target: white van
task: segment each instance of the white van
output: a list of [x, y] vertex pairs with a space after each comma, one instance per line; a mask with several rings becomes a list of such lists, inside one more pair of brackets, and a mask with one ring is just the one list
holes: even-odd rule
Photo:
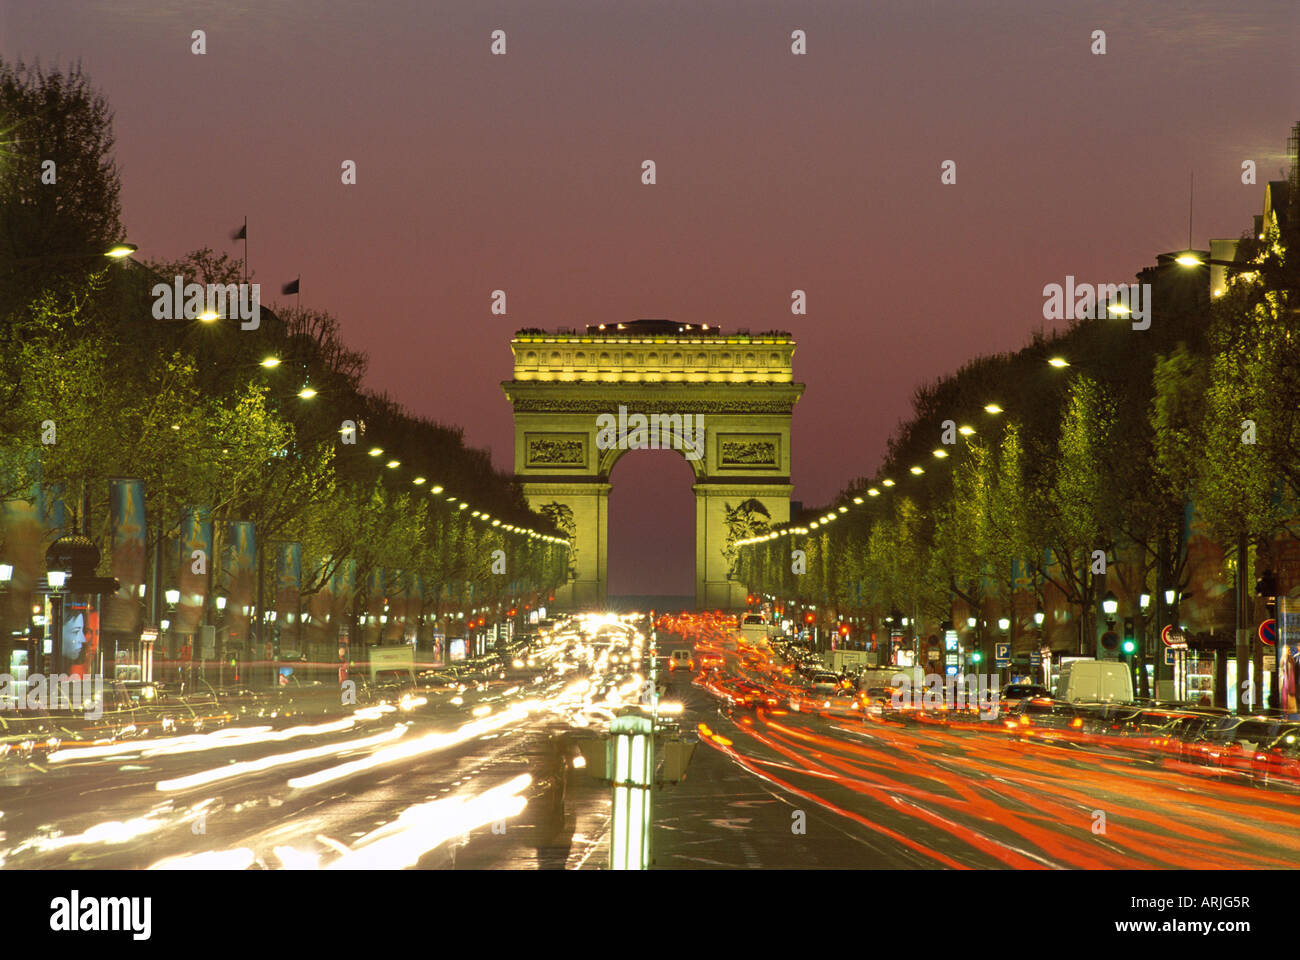
[[1102, 702], [1131, 703], [1135, 700], [1131, 673], [1126, 663], [1118, 661], [1104, 661], [1093, 659], [1081, 659], [1062, 663], [1056, 694], [1057, 699], [1069, 702]]
[[740, 617], [739, 627], [743, 638], [747, 640], [767, 640], [769, 636], [769, 624], [760, 614], [749, 613]]
[[669, 667], [670, 671], [681, 670], [694, 671], [694, 659], [692, 650], [684, 648], [679, 648], [671, 651]]

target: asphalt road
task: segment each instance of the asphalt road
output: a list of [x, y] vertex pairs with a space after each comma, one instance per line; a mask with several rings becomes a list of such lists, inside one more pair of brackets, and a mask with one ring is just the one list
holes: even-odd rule
[[[707, 727], [685, 783], [657, 793], [655, 854], [658, 867], [798, 868], [1287, 868], [1300, 861], [1300, 834], [1294, 830], [1300, 797], [1176, 762], [1091, 744], [1025, 740], [993, 725], [963, 730], [937, 724], [892, 724], [854, 714], [729, 707], [695, 683], [675, 681], [693, 719]], [[735, 641], [723, 644], [726, 673], [764, 685], [771, 677], [741, 662]]]
[[[0, 868], [269, 868], [600, 869], [608, 862], [609, 790], [574, 765], [574, 737], [602, 729], [614, 699], [610, 684], [637, 687], [624, 664], [598, 671], [424, 692], [415, 700], [352, 711], [313, 709], [288, 718], [275, 711], [222, 726], [166, 730], [106, 745], [66, 744], [49, 755], [0, 760]], [[743, 708], [718, 695], [718, 676], [776, 690], [780, 666], [729, 634], [709, 637], [724, 665], [706, 685], [700, 672], [671, 674], [665, 701], [682, 703], [681, 727], [701, 738], [685, 781], [654, 790], [653, 858], [657, 869], [1072, 868], [1287, 868], [1300, 861], [1299, 796], [1105, 745], [1023, 738], [997, 726], [897, 722], [811, 706]], [[661, 635], [661, 651], [684, 643]]]
[[207, 731], [156, 736], [100, 747], [72, 745], [29, 763], [8, 762], [0, 766], [0, 863], [6, 868], [267, 867], [576, 868], [604, 863], [602, 848], [607, 819], [605, 793], [560, 755], [555, 737], [569, 729], [573, 705], [562, 698], [565, 680], [532, 687], [500, 682], [466, 690], [454, 705], [455, 691], [425, 694], [427, 702], [336, 716], [272, 717]]

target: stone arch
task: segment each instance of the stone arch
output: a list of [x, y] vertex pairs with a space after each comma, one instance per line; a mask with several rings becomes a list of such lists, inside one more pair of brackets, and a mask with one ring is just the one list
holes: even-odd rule
[[[597, 475], [601, 482], [608, 483], [613, 470], [619, 461], [627, 454], [640, 451], [624, 448], [616, 448], [598, 451], [596, 469]], [[674, 439], [678, 441], [673, 448], [691, 466], [693, 474], [697, 482], [707, 477], [704, 457], [694, 460], [686, 456], [679, 442], [683, 439], [679, 436]], [[709, 443], [706, 429], [705, 438], [705, 447]]]
[[[702, 609], [743, 607], [745, 593], [733, 576], [736, 542], [761, 523], [779, 524], [789, 519], [790, 425], [793, 407], [805, 388], [788, 377], [788, 353], [772, 350], [773, 366], [759, 371], [757, 361], [770, 355], [755, 344], [698, 343], [699, 334], [638, 339], [625, 334], [583, 336], [563, 330], [556, 345], [516, 344], [517, 376], [502, 385], [515, 410], [515, 474], [529, 503], [572, 518], [574, 572], [568, 584], [556, 590], [556, 608], [592, 608], [606, 602], [610, 477], [629, 448], [598, 449], [598, 419], [621, 410], [682, 417], [682, 426], [675, 432], [670, 424], [668, 445], [691, 466], [696, 513], [696, 605]], [[686, 415], [704, 416], [701, 456], [690, 458], [683, 449]], [[554, 363], [545, 377], [532, 376], [533, 352], [542, 366]], [[689, 440], [697, 435], [692, 421]]]

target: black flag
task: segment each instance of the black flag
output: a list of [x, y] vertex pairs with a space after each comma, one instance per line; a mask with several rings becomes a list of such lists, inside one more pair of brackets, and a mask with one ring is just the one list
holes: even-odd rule
[[285, 295], [298, 294], [300, 286], [300, 278], [299, 278], [283, 286], [282, 293]]
[[232, 240], [247, 240], [246, 227], [246, 223], [239, 228], [239, 229], [232, 233]]

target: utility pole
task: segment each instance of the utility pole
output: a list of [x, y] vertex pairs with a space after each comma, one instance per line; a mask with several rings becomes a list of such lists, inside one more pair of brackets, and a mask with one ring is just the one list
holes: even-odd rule
[[1236, 618], [1236, 657], [1237, 671], [1235, 692], [1239, 714], [1246, 707], [1246, 712], [1253, 712], [1259, 706], [1256, 688], [1259, 679], [1258, 675], [1248, 676], [1250, 657], [1250, 643], [1248, 622], [1246, 580], [1247, 544], [1246, 536], [1243, 532], [1238, 537], [1235, 580]]

